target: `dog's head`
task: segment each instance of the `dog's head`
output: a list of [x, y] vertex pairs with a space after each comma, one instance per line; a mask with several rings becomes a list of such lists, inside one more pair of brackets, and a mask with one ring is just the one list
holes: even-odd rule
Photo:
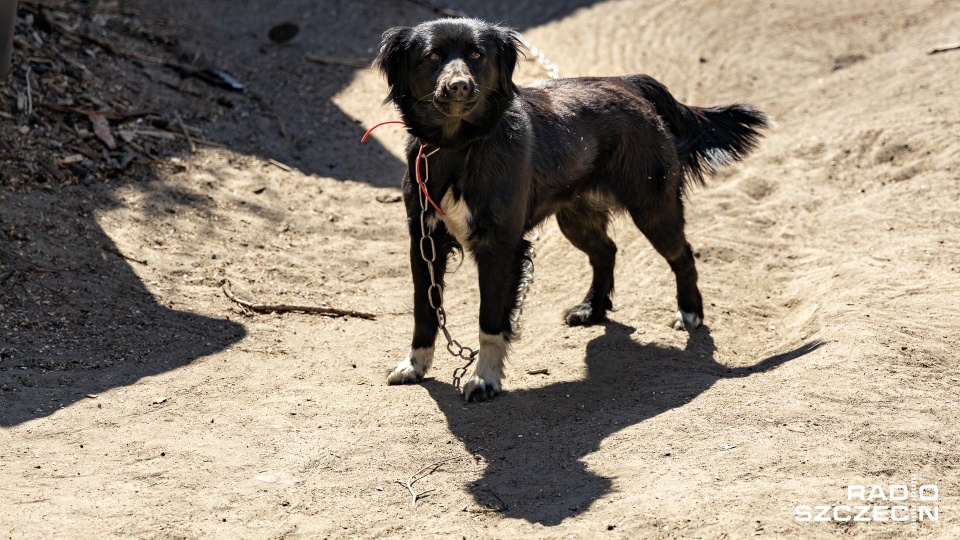
[[386, 101], [394, 102], [412, 128], [464, 122], [475, 124], [499, 116], [518, 90], [511, 78], [518, 59], [519, 36], [514, 30], [475, 19], [446, 19], [421, 24], [415, 27], [395, 27], [384, 33], [380, 51], [374, 63], [386, 76], [390, 91]]

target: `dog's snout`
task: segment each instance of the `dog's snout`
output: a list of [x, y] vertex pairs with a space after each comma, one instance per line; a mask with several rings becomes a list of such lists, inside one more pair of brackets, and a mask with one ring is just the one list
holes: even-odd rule
[[464, 77], [456, 77], [449, 81], [446, 86], [446, 91], [447, 95], [450, 99], [461, 100], [471, 97], [474, 92], [474, 83], [470, 80]]

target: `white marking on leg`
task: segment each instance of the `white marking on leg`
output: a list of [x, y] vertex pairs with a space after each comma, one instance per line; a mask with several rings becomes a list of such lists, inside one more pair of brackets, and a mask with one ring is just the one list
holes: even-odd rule
[[399, 363], [395, 369], [387, 376], [388, 384], [404, 384], [420, 382], [425, 374], [431, 368], [435, 350], [433, 346], [426, 348], [411, 348], [405, 360]]
[[480, 346], [480, 350], [475, 375], [489, 382], [496, 382], [498, 387], [500, 380], [504, 374], [504, 366], [509, 347], [509, 343], [503, 333], [493, 335], [485, 333], [481, 331], [479, 340]]
[[677, 311], [673, 324], [673, 328], [677, 330], [685, 330], [683, 329], [693, 330], [699, 328], [702, 323], [701, 317], [694, 313], [689, 312]]
[[481, 401], [491, 398], [501, 392], [501, 380], [504, 375], [504, 366], [509, 347], [509, 342], [503, 333], [492, 335], [480, 331], [480, 348], [476, 367], [473, 375], [464, 387], [464, 398], [468, 401], [476, 400]]

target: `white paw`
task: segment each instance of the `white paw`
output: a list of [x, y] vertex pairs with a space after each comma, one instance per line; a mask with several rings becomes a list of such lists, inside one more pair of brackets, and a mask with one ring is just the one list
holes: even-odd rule
[[421, 382], [424, 374], [422, 367], [409, 360], [403, 360], [394, 370], [388, 374], [387, 381], [389, 385], [400, 384], [408, 384]]
[[387, 381], [389, 385], [418, 383], [422, 381], [425, 374], [432, 364], [434, 347], [427, 348], [411, 349], [406, 359], [398, 364], [396, 368], [388, 374]]
[[673, 328], [676, 330], [694, 330], [700, 327], [702, 323], [702, 318], [694, 313], [679, 311], [676, 314], [673, 324]]
[[499, 380], [485, 380], [475, 374], [466, 384], [463, 389], [463, 397], [466, 402], [480, 402], [489, 400], [501, 393], [501, 386]]

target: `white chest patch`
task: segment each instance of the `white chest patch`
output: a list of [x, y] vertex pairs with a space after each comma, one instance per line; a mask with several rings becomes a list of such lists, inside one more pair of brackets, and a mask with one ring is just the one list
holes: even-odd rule
[[[440, 216], [449, 232], [450, 232], [461, 246], [467, 247], [469, 239], [472, 233], [471, 220], [472, 222], [472, 215], [468, 206], [463, 199], [455, 199], [452, 189], [448, 189], [440, 204], [441, 209], [445, 212], [446, 216]], [[429, 225], [432, 230], [436, 225], [436, 213], [430, 220]]]

